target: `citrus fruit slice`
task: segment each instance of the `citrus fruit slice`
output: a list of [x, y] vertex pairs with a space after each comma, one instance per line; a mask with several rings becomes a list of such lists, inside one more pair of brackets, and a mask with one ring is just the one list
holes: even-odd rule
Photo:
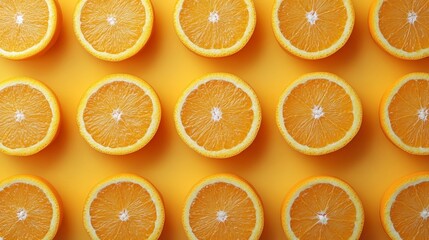
[[136, 175], [128, 174], [120, 174], [109, 178], [100, 183], [92, 189], [85, 204], [83, 216], [84, 225], [91, 238], [100, 240], [121, 239], [144, 239], [153, 240], [158, 239], [162, 231], [165, 217], [163, 202], [158, 192], [154, 186], [146, 180]]
[[76, 7], [73, 20], [74, 30], [78, 40], [87, 51], [94, 56], [100, 59], [110, 61], [120, 61], [131, 57], [140, 51], [150, 37], [153, 25], [153, 10], [150, 0], [107, 0], [103, 1], [95, 0], [80, 0]]
[[161, 109], [158, 97], [152, 87], [142, 80], [134, 76], [125, 74], [115, 74], [107, 76], [89, 88], [82, 98], [78, 109], [77, 120], [80, 132], [84, 139], [95, 149], [101, 152], [114, 155], [123, 155], [137, 151], [146, 145], [154, 136], [158, 128], [161, 116]]
[[259, 198], [256, 193], [250, 185], [242, 179], [234, 175], [224, 174], [219, 174], [204, 178], [192, 189], [187, 198], [183, 213], [183, 223], [185, 231], [189, 239], [222, 239], [226, 240], [241, 239], [250, 239], [254, 240], [259, 239], [263, 229], [264, 221], [263, 209]]
[[291, 53], [299, 57], [307, 59], [319, 59], [327, 57], [333, 54], [343, 47], [348, 40], [352, 32], [355, 20], [354, 9], [351, 0], [276, 0], [273, 8], [272, 21], [273, 30], [276, 38], [282, 47]]
[[306, 74], [288, 86], [281, 96], [277, 109], [277, 124], [281, 133], [290, 146], [300, 152], [310, 155], [320, 155], [329, 153], [337, 150], [343, 147], [352, 140], [359, 130], [362, 119], [362, 107], [359, 99], [352, 87], [336, 75], [329, 73], [315, 72], [317, 73]]
[[252, 0], [205, 0], [201, 1], [187, 0], [178, 0], [175, 7], [174, 20], [174, 24], [177, 34], [184, 45], [197, 54], [208, 57], [222, 57], [231, 55], [239, 51], [247, 44], [253, 33], [256, 23], [256, 11]]
[[299, 239], [303, 240], [324, 239], [358, 239], [362, 231], [364, 222], [364, 212], [361, 201], [353, 189], [346, 183], [336, 178], [322, 176], [320, 177], [312, 177], [296, 185], [287, 195], [284, 201], [281, 214], [282, 218], [282, 225], [285, 233], [288, 239]]
[[429, 16], [429, 6], [427, 0], [416, 0], [412, 1], [394, 0], [384, 1], [386, 0], [375, 0], [370, 10], [369, 19], [369, 26], [372, 37], [379, 46], [392, 55], [404, 59], [420, 59], [429, 56]]
[[394, 240], [423, 239], [427, 239], [429, 231], [429, 227], [427, 224], [427, 220], [429, 216], [429, 172], [420, 172], [404, 177], [393, 183], [385, 193], [381, 202], [380, 212], [382, 224], [389, 237]]
[[10, 59], [18, 60], [28, 58], [43, 53], [53, 45], [59, 33], [60, 25], [58, 19], [60, 13], [54, 0], [5, 0], [0, 3], [0, 34], [1, 38], [0, 45], [0, 56]]
[[381, 101], [380, 108], [380, 120], [381, 126], [385, 134], [396, 146], [409, 153], [419, 155], [429, 155], [429, 73], [411, 73], [403, 77], [387, 90]]
[[215, 158], [227, 158], [238, 154], [244, 150], [252, 143], [256, 136], [260, 126], [261, 118], [261, 112], [259, 102], [255, 93], [249, 85], [234, 75], [222, 73], [215, 73], [206, 75], [195, 81], [186, 89], [177, 102], [175, 110], [175, 124], [179, 135], [187, 145], [199, 153], [205, 156]]
[[27, 175], [19, 175], [3, 180], [0, 184], [0, 239], [8, 240], [6, 239], [23, 240], [34, 239], [49, 240], [54, 239], [60, 224], [62, 216], [62, 212], [58, 198], [54, 188], [46, 181], [38, 177]]
[[9, 155], [26, 156], [34, 154], [40, 151], [49, 145], [56, 136], [59, 125], [60, 118], [59, 107], [54, 93], [43, 84], [33, 79], [23, 77], [19, 77], [0, 82], [0, 151]]

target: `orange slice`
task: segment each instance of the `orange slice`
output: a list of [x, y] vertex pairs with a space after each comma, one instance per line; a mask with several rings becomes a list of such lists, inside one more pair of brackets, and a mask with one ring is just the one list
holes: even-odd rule
[[19, 175], [3, 180], [0, 184], [0, 238], [5, 240], [9, 239], [20, 240], [34, 239], [49, 240], [54, 239], [60, 224], [62, 216], [62, 212], [58, 198], [54, 188], [46, 181], [38, 177], [27, 175]]
[[114, 155], [123, 155], [137, 151], [146, 145], [154, 136], [158, 128], [161, 116], [161, 109], [158, 97], [152, 87], [142, 80], [134, 76], [125, 74], [116, 74], [107, 76], [89, 88], [82, 98], [78, 108], [77, 120], [80, 132], [86, 141], [95, 149], [101, 152]]
[[92, 55], [100, 59], [110, 61], [120, 61], [131, 57], [140, 51], [150, 37], [153, 25], [153, 12], [150, 0], [106, 0], [102, 1], [96, 0], [80, 0], [76, 7], [73, 20], [74, 27], [74, 31], [81, 45]]
[[419, 239], [427, 239], [429, 231], [429, 227], [427, 224], [427, 220], [429, 216], [429, 172], [420, 172], [402, 178], [393, 183], [385, 193], [381, 201], [380, 214], [383, 227], [390, 238], [394, 240]]
[[429, 16], [429, 6], [427, 0], [415, 0], [411, 1], [395, 0], [375, 0], [370, 10], [369, 19], [369, 25], [370, 31], [375, 42], [379, 45], [386, 51], [392, 55], [404, 59], [421, 59], [429, 56]]
[[385, 134], [396, 146], [409, 153], [419, 155], [429, 155], [429, 73], [412, 73], [403, 77], [387, 90], [382, 99], [380, 106], [380, 120], [381, 126]]
[[315, 239], [359, 239], [364, 223], [364, 213], [361, 201], [353, 189], [346, 183], [336, 178], [322, 176], [308, 179], [296, 185], [287, 195], [282, 208], [282, 225], [285, 233], [288, 239], [314, 240]]
[[10, 59], [18, 60], [28, 58], [43, 53], [53, 45], [59, 33], [60, 24], [58, 20], [60, 13], [54, 0], [5, 0], [0, 2], [0, 34], [1, 38], [0, 45], [0, 56]]
[[327, 57], [333, 54], [343, 47], [349, 38], [353, 29], [355, 18], [353, 6], [351, 0], [276, 0], [274, 5], [272, 17], [272, 25], [275, 36], [282, 47], [291, 53], [302, 58], [309, 59], [319, 59]]
[[237, 155], [244, 150], [252, 143], [256, 136], [260, 126], [261, 118], [261, 112], [259, 103], [256, 95], [249, 85], [237, 77], [233, 75], [222, 73], [214, 73], [206, 75], [195, 81], [186, 89], [177, 102], [175, 110], [175, 124], [179, 135], [187, 145], [199, 153], [205, 156], [215, 158], [225, 158]]
[[183, 213], [183, 223], [185, 231], [189, 239], [221, 239], [225, 240], [246, 239], [250, 239], [254, 240], [259, 239], [263, 229], [264, 221], [263, 209], [260, 200], [256, 193], [250, 185], [242, 179], [234, 175], [222, 174], [218, 174], [206, 178], [200, 181], [191, 191], [187, 198]]
[[184, 45], [197, 54], [208, 57], [222, 57], [231, 55], [241, 50], [247, 44], [253, 33], [256, 23], [256, 11], [252, 0], [204, 0], [200, 1], [188, 0], [178, 0], [175, 7], [174, 20], [174, 24], [177, 34]]
[[359, 99], [352, 87], [337, 76], [329, 73], [316, 72], [316, 73], [306, 74], [288, 86], [281, 96], [277, 109], [277, 124], [281, 133], [290, 146], [300, 152], [310, 155], [320, 155], [329, 153], [337, 150], [343, 147], [350, 142], [359, 130], [362, 119], [362, 107]]
[[40, 151], [49, 145], [56, 136], [59, 125], [60, 118], [59, 107], [54, 93], [43, 84], [33, 79], [24, 77], [20, 77], [1, 82], [0, 83], [0, 151], [9, 155], [26, 156], [34, 154]]
[[83, 219], [85, 227], [87, 231], [92, 239], [106, 240], [115, 239], [143, 239], [154, 240], [159, 238], [163, 228], [165, 216], [163, 203], [159, 194], [155, 187], [148, 181], [138, 176], [129, 174], [120, 174], [107, 179], [95, 186], [89, 194], [84, 208]]

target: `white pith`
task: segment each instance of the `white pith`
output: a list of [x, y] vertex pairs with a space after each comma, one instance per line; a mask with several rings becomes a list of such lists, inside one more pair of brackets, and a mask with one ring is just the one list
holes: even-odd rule
[[213, 11], [211, 12], [210, 13], [208, 19], [209, 22], [212, 23], [216, 23], [218, 22], [220, 17], [219, 16], [218, 12], [217, 11]]
[[18, 221], [24, 221], [28, 216], [28, 214], [26, 210], [24, 209], [20, 209], [17, 213], [17, 217]]
[[311, 24], [311, 25], [315, 25], [318, 19], [319, 19], [318, 16], [317, 12], [313, 10], [310, 10], [312, 11], [306, 13], [306, 16], [307, 22]]
[[322, 107], [321, 106], [317, 106], [315, 105], [312, 109], [312, 115], [314, 119], [319, 119], [325, 115], [325, 112], [324, 112]]
[[417, 20], [418, 16], [414, 11], [410, 11], [409, 13], [408, 11], [407, 20], [409, 24], [414, 24]]
[[220, 108], [216, 107], [214, 107], [211, 111], [212, 120], [215, 122], [217, 122], [221, 120], [222, 118], [222, 112]]
[[19, 110], [18, 109], [15, 113], [15, 121], [18, 122], [23, 122], [21, 121], [25, 120], [25, 115], [23, 111]]
[[219, 210], [221, 211], [218, 211], [216, 215], [217, 215], [216, 219], [218, 222], [222, 222], [222, 223], [226, 221], [228, 217], [227, 213], [225, 211]]
[[18, 12], [15, 17], [15, 20], [16, 24], [21, 25], [22, 25], [24, 21], [24, 17], [22, 13]]
[[118, 108], [119, 109], [114, 109], [112, 113], [112, 118], [117, 122], [119, 122], [122, 118], [122, 116], [123, 112]]

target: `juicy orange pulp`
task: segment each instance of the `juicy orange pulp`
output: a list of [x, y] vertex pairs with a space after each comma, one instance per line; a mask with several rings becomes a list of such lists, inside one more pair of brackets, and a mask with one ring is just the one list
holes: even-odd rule
[[[144, 90], [132, 83], [121, 81], [114, 81], [103, 86], [89, 98], [83, 114], [86, 130], [90, 133], [92, 138], [98, 143], [106, 147], [117, 148], [130, 146], [134, 144], [144, 136], [151, 123], [153, 111], [152, 99], [146, 94]], [[115, 108], [118, 109], [117, 117], [120, 121], [115, 120]]]
[[425, 181], [414, 185], [414, 184], [404, 189], [397, 195], [395, 200], [392, 204], [390, 211], [390, 217], [396, 231], [405, 239], [425, 239], [429, 234], [429, 227], [425, 220], [429, 215], [428, 209], [429, 203], [429, 182]]
[[13, 86], [7, 87], [1, 90], [0, 98], [0, 102], [9, 104], [4, 105], [0, 110], [0, 135], [3, 136], [1, 144], [11, 149], [25, 148], [35, 145], [45, 138], [52, 122], [52, 111], [49, 103], [44, 95], [38, 90], [26, 84], [18, 84]]
[[43, 239], [50, 229], [53, 216], [52, 204], [41, 189], [33, 185], [22, 183], [13, 183], [0, 191], [0, 235], [1, 239]]
[[[232, 239], [232, 235], [236, 239], [248, 239], [251, 235], [256, 223], [256, 213], [253, 203], [248, 197], [246, 193], [241, 189], [231, 184], [219, 182], [207, 186], [200, 190], [199, 194], [194, 200], [190, 208], [189, 221], [191, 228], [198, 239]], [[217, 232], [213, 232], [215, 228]], [[213, 216], [211, 218], [207, 216]]]
[[[346, 239], [353, 234], [356, 218], [356, 210], [349, 198], [349, 196], [341, 188], [328, 184], [315, 184], [312, 187], [301, 192], [299, 197], [295, 199], [290, 211], [291, 219], [291, 223], [290, 224], [296, 236], [301, 239]], [[322, 223], [326, 220], [326, 224]]]
[[[146, 239], [153, 233], [155, 226], [155, 221], [157, 217], [156, 208], [148, 192], [138, 184], [129, 182], [121, 182], [109, 185], [102, 189], [92, 203], [90, 209], [91, 223], [100, 239], [115, 239], [119, 231], [122, 234], [121, 239]], [[112, 222], [114, 218], [117, 222]]]
[[352, 101], [343, 88], [334, 82], [323, 79], [315, 79], [299, 85], [291, 92], [283, 107], [283, 112], [285, 127], [298, 143], [315, 148], [323, 147], [335, 142], [344, 137], [351, 127], [354, 121]]
[[346, 26], [347, 18], [347, 12], [344, 6], [343, 0], [318, 1], [310, 0], [283, 0], [278, 10], [279, 22], [279, 27], [284, 36], [288, 36], [288, 39], [292, 45], [301, 50], [309, 52], [317, 52], [328, 48], [339, 39], [343, 33]]
[[429, 34], [429, 8], [427, 0], [416, 0], [410, 1], [394, 0], [384, 1], [384, 2], [379, 11], [379, 27], [381, 32], [388, 42], [394, 47], [402, 50], [406, 52], [412, 52], [424, 49], [429, 50], [429, 38], [427, 37]]
[[401, 140], [406, 144], [410, 146], [428, 148], [429, 146], [429, 123], [428, 119], [429, 111], [429, 80], [416, 79], [407, 82], [399, 89], [394, 98], [393, 97], [388, 108], [388, 112], [392, 129]]
[[[252, 126], [254, 119], [254, 111], [252, 108], [252, 102], [249, 96], [230, 82], [216, 80], [212, 80], [198, 86], [198, 91], [194, 91], [189, 94], [181, 112], [181, 119], [187, 134], [201, 146], [208, 150], [213, 151], [232, 148], [242, 142], [247, 136]], [[221, 115], [216, 115], [216, 109], [218, 109]]]
[[[116, 54], [121, 53], [133, 47], [139, 38], [143, 33], [143, 26], [145, 25], [146, 13], [145, 9], [140, 0], [127, 0], [126, 4], [122, 1], [113, 0], [103, 1], [103, 5], [96, 1], [90, 0], [83, 6], [81, 14], [81, 23], [80, 28], [87, 41], [89, 42], [94, 49], [100, 52], [106, 52], [112, 54]], [[106, 16], [107, 13], [111, 15]]]
[[246, 30], [249, 19], [249, 13], [246, 5], [244, 1], [219, 0], [209, 1], [206, 0], [202, 1], [183, 1], [182, 10], [179, 16], [181, 25], [184, 32], [190, 41], [202, 48], [209, 49], [231, 48], [240, 38], [242, 38]]

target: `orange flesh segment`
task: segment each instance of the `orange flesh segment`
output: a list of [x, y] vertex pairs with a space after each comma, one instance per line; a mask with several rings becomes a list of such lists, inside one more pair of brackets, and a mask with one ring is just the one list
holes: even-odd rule
[[405, 239], [426, 239], [429, 234], [429, 226], [426, 221], [421, 215], [425, 210], [429, 212], [429, 182], [423, 182], [418, 184], [410, 186], [400, 192], [393, 203], [390, 210], [390, 217], [394, 227], [401, 237]]
[[84, 37], [94, 49], [100, 52], [105, 52], [113, 54], [121, 53], [134, 46], [142, 34], [145, 23], [146, 15], [144, 6], [142, 4], [141, 0], [88, 0], [82, 10], [80, 19], [81, 23], [80, 28]]
[[[320, 183], [311, 186], [310, 188], [303, 190], [295, 200], [290, 210], [291, 222], [291, 228], [295, 235], [300, 239], [320, 239], [346, 239], [352, 235], [354, 229], [356, 218], [356, 210], [353, 203], [346, 192], [340, 188], [330, 184]], [[326, 224], [319, 223], [319, 216], [326, 216], [328, 220]]]
[[2, 0], [0, 3], [0, 35], [2, 39], [0, 42], [0, 48], [8, 52], [21, 52], [39, 43], [45, 35], [48, 29], [48, 25], [49, 13], [47, 3], [43, 0], [22, 0], [18, 1], [14, 0]]
[[[193, 232], [198, 239], [223, 239], [227, 240], [244, 239], [249, 239], [256, 224], [256, 213], [253, 203], [246, 193], [241, 189], [231, 184], [221, 182], [208, 185], [201, 189], [193, 202], [189, 211], [189, 222]], [[223, 215], [220, 211], [223, 211], [227, 217], [223, 223], [216, 218], [222, 219]]]
[[[42, 239], [47, 234], [50, 227], [53, 214], [53, 211], [51, 203], [41, 189], [33, 185], [22, 183], [14, 183], [3, 189], [0, 193], [0, 237], [3, 239], [26, 239], [31, 240]], [[20, 216], [22, 220], [18, 220]]]
[[97, 236], [101, 239], [128, 239], [133, 240], [142, 239], [146, 239], [154, 232], [156, 217], [156, 207], [149, 194], [146, 190], [139, 185], [131, 182], [122, 182], [111, 184], [105, 187], [99, 192], [90, 207], [91, 223], [96, 232]]
[[12, 149], [23, 148], [31, 146], [40, 142], [47, 134], [53, 115], [49, 103], [45, 97], [40, 91], [25, 84], [19, 84], [7, 87], [1, 90], [0, 91], [0, 136], [3, 136], [1, 140], [1, 144]]
[[412, 52], [429, 48], [429, 25], [429, 2], [426, 0], [415, 0], [411, 1], [407, 0], [391, 0], [387, 1], [384, 1], [379, 11], [379, 27], [382, 34], [393, 47], [403, 50], [407, 52]]
[[391, 126], [396, 135], [406, 144], [415, 147], [419, 147], [428, 148], [429, 146], [429, 121], [429, 80], [416, 79], [414, 80], [410, 80], [401, 87], [392, 100], [388, 108], [388, 112]]
[[144, 90], [134, 84], [123, 81], [115, 81], [104, 85], [93, 94], [89, 98], [83, 114], [86, 129], [95, 141], [104, 146], [113, 148], [131, 146], [145, 135], [152, 120], [153, 108], [153, 102]]
[[243, 0], [206, 0], [196, 1], [184, 0], [179, 19], [182, 29], [191, 42], [200, 47], [206, 49], [219, 49], [232, 47], [238, 40], [242, 38], [248, 25], [249, 17], [249, 13], [246, 5]]
[[317, 52], [328, 48], [338, 41], [344, 31], [347, 20], [347, 14], [346, 9], [342, 0], [303, 0], [283, 0], [278, 10], [279, 26], [281, 32], [284, 37], [290, 41], [292, 45], [299, 49], [309, 52]]
[[[283, 108], [284, 124], [290, 135], [300, 144], [315, 148], [323, 147], [342, 139], [353, 124], [353, 109], [352, 102], [349, 96], [342, 87], [335, 83], [324, 79], [313, 79], [295, 87], [289, 95], [284, 104]], [[323, 117], [317, 114], [321, 114], [320, 110], [323, 110]]]
[[[233, 148], [242, 142], [248, 134], [252, 125], [254, 114], [250, 97], [242, 90], [230, 82], [219, 80], [211, 80], [203, 84], [199, 85], [197, 89], [193, 91], [188, 95], [181, 112], [181, 119], [186, 132], [199, 146], [203, 146], [206, 150], [215, 151]], [[212, 112], [217, 107], [222, 113], [220, 121], [214, 121]]]

